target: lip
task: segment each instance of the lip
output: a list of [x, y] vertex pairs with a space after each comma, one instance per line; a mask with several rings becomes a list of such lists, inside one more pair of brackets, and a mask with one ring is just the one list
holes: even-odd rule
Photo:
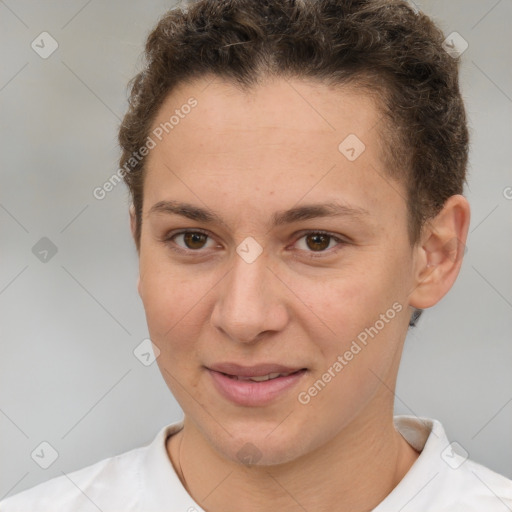
[[[232, 363], [224, 363], [206, 368], [213, 381], [215, 389], [225, 398], [237, 405], [251, 407], [264, 406], [283, 396], [301, 380], [307, 371], [305, 368], [293, 368], [275, 364], [262, 364], [249, 367], [245, 367]], [[289, 373], [294, 372], [289, 375], [258, 382], [247, 380], [237, 380], [227, 375], [244, 377], [255, 376], [262, 376], [272, 373]]]

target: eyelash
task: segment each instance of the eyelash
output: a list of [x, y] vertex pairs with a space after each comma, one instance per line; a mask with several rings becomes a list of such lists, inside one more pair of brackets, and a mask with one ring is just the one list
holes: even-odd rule
[[[329, 256], [338, 252], [341, 248], [343, 246], [348, 244], [348, 242], [328, 232], [320, 230], [310, 230], [301, 233], [301, 235], [296, 239], [294, 243], [310, 235], [324, 235], [337, 242], [337, 245], [333, 248], [320, 251], [307, 251], [309, 258], [316, 258]], [[180, 254], [189, 254], [198, 253], [193, 256], [199, 256], [203, 249], [186, 249], [175, 245], [174, 238], [180, 235], [191, 233], [200, 233], [212, 239], [208, 232], [200, 229], [194, 229], [192, 230], [184, 230], [173, 233], [172, 232], [163, 238], [161, 241], [169, 246], [170, 249]]]

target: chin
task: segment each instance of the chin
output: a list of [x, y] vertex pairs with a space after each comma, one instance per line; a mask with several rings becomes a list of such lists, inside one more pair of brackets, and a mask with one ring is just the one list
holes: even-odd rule
[[260, 467], [282, 465], [292, 461], [304, 454], [304, 447], [295, 442], [284, 443], [282, 442], [268, 442], [262, 443], [261, 440], [253, 440], [246, 438], [240, 441], [236, 444], [241, 447], [237, 450], [233, 450], [233, 445], [222, 447], [229, 451], [222, 454], [233, 462], [249, 467], [254, 466]]
[[247, 466], [271, 466], [285, 464], [292, 461], [305, 454], [309, 450], [304, 440], [304, 434], [291, 429], [283, 424], [281, 432], [274, 421], [271, 427], [267, 424], [258, 426], [252, 422], [234, 427], [226, 425], [227, 429], [233, 436], [229, 436], [224, 430], [219, 438], [209, 440], [217, 452], [225, 458], [235, 463]]

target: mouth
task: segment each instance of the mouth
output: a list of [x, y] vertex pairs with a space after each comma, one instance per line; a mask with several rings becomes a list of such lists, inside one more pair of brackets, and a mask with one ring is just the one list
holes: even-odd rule
[[246, 366], [231, 362], [215, 363], [208, 366], [208, 369], [233, 377], [237, 377], [242, 379], [247, 378], [269, 377], [275, 378], [281, 375], [287, 375], [307, 369], [299, 365], [293, 366], [284, 365], [276, 363], [262, 363], [250, 366]]
[[274, 364], [266, 364], [246, 367], [230, 363], [225, 363], [206, 367], [213, 381], [215, 390], [224, 398], [237, 405], [248, 406], [262, 406], [267, 405], [279, 398], [287, 395], [297, 384], [307, 372], [307, 368], [291, 367]]
[[258, 382], [262, 382], [276, 379], [280, 377], [286, 377], [290, 375], [293, 375], [306, 370], [307, 369], [301, 369], [294, 371], [290, 372], [282, 373], [277, 372], [259, 376], [252, 376], [232, 375], [220, 372], [227, 377], [236, 380], [240, 380]]

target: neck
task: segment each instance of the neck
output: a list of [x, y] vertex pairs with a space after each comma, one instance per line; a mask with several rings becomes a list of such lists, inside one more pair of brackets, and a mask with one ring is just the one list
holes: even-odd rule
[[371, 414], [363, 414], [318, 449], [288, 463], [269, 466], [245, 466], [224, 458], [214, 451], [193, 424], [185, 419], [184, 428], [169, 439], [167, 448], [171, 459], [183, 484], [189, 493], [205, 510], [229, 512], [243, 510], [257, 512], [278, 509], [283, 512], [296, 511], [299, 507], [320, 512], [333, 510], [368, 511], [377, 506], [401, 480], [419, 455], [394, 428], [391, 412], [386, 416]]

